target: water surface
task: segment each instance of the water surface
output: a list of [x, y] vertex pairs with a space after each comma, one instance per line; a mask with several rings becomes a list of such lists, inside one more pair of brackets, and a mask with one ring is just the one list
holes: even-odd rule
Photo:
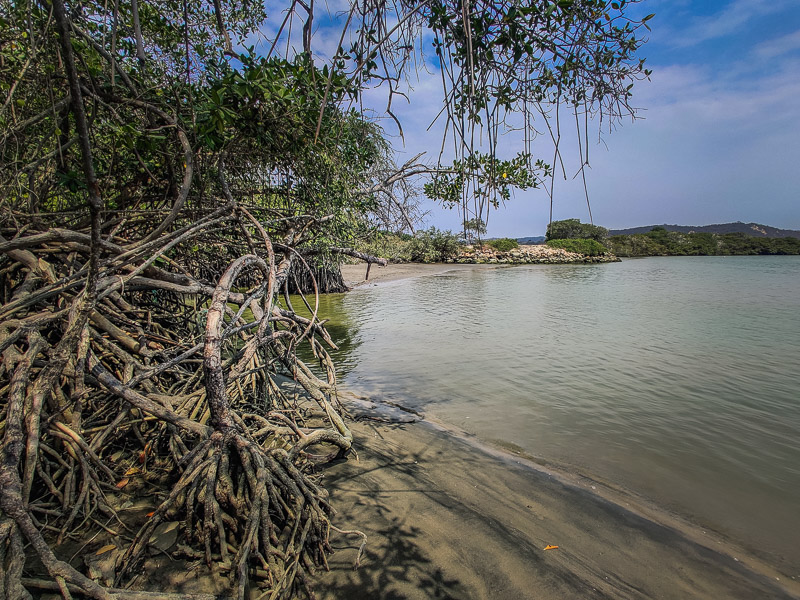
[[342, 348], [337, 357], [344, 383], [350, 388], [417, 408], [491, 442], [517, 446], [535, 457], [564, 465], [634, 491], [704, 527], [718, 531], [766, 557], [791, 575], [800, 576], [800, 269], [800, 257], [671, 257], [630, 260], [618, 264], [526, 266], [458, 272], [357, 289], [348, 294], [323, 298], [322, 315], [332, 317], [331, 332]]

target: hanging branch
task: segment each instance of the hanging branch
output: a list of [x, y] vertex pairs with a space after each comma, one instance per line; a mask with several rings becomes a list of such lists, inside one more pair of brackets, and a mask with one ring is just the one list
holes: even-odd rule
[[223, 37], [224, 54], [233, 58], [238, 58], [238, 54], [233, 49], [232, 43], [227, 29], [224, 22], [220, 0], [213, 0], [215, 17], [219, 34]]
[[136, 56], [141, 66], [144, 67], [147, 59], [144, 49], [144, 45], [141, 28], [139, 13], [139, 5], [138, 0], [131, 0], [131, 9], [132, 13], [134, 34], [136, 49]]

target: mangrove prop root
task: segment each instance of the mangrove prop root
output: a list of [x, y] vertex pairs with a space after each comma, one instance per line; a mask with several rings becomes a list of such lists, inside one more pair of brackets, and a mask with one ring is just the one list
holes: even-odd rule
[[[336, 348], [316, 315], [317, 301], [305, 301], [312, 318], [300, 316], [278, 296], [297, 264], [314, 277], [296, 249], [308, 224], [291, 219], [279, 219], [228, 203], [204, 214], [177, 212], [170, 227], [150, 236], [134, 218], [115, 227], [113, 235], [97, 236], [95, 219], [84, 228], [66, 229], [40, 215], [20, 226], [21, 214], [11, 223], [0, 219], [0, 582], [0, 596], [22, 600], [49, 589], [65, 597], [116, 598], [173, 598], [168, 592], [138, 592], [124, 589], [149, 560], [152, 540], [164, 523], [179, 523], [178, 546], [229, 573], [231, 594], [243, 599], [255, 585], [270, 598], [288, 598], [309, 591], [313, 570], [327, 567], [330, 531], [365, 536], [333, 527], [327, 492], [318, 486], [314, 474], [318, 464], [348, 454], [353, 438], [339, 411], [334, 368], [325, 346]], [[66, 549], [70, 540], [92, 554], [120, 532], [126, 536], [110, 580], [93, 580]], [[133, 520], [118, 510], [127, 500], [152, 499], [152, 511]], [[295, 352], [303, 344], [318, 365], [305, 364]], [[193, 260], [199, 248], [209, 248], [206, 262]], [[216, 264], [216, 283], [208, 282], [209, 263]]]

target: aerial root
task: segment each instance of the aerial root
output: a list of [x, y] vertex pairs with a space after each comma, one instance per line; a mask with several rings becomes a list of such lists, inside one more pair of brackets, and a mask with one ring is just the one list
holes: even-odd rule
[[[234, 588], [242, 599], [253, 571], [249, 560], [256, 555], [263, 560], [256, 574], [267, 584], [280, 591], [276, 598], [288, 596], [301, 565], [305, 569], [327, 564], [325, 553], [329, 552], [328, 533], [332, 510], [318, 487], [292, 463], [286, 451], [279, 448], [267, 450], [239, 432], [229, 431], [224, 433], [217, 432], [198, 446], [169, 494], [138, 533], [120, 561], [123, 566], [118, 572], [115, 586], [119, 584], [142, 562], [151, 536], [160, 523], [183, 514], [186, 538], [202, 548], [206, 564], [218, 559], [222, 568], [230, 571]], [[287, 527], [293, 527], [291, 535], [286, 537]]]
[[[314, 483], [315, 468], [351, 452], [352, 435], [340, 415], [333, 364], [322, 343], [334, 344], [315, 316], [318, 301], [311, 302], [312, 318], [301, 317], [276, 301], [296, 253], [288, 248], [277, 254], [270, 245], [265, 258], [251, 251], [233, 261], [215, 286], [205, 283], [167, 254], [186, 244], [216, 243], [214, 237], [244, 225], [270, 244], [265, 230], [249, 219], [240, 223], [232, 206], [178, 223], [174, 231], [145, 243], [126, 240], [124, 227], [104, 240], [96, 272], [90, 272], [91, 244], [88, 232], [41, 228], [31, 222], [20, 237], [0, 238], [0, 292], [5, 302], [0, 308], [0, 388], [4, 402], [0, 409], [0, 589], [5, 598], [29, 598], [29, 590], [52, 589], [67, 597], [116, 598], [135, 572], [146, 565], [149, 545], [159, 524], [179, 521], [180, 549], [229, 571], [233, 593], [244, 599], [252, 582], [276, 600], [302, 593], [313, 596], [308, 575], [327, 567], [332, 511], [326, 491]], [[131, 540], [120, 554], [106, 587], [80, 573], [55, 553], [71, 541], [92, 552], [109, 537]], [[119, 510], [127, 499], [159, 496], [159, 504], [142, 524]], [[306, 365], [294, 352], [302, 341], [319, 363], [319, 370]], [[154, 262], [161, 257], [176, 270], [168, 271]], [[25, 563], [35, 553], [37, 568]], [[18, 548], [27, 543], [27, 555]]]
[[352, 535], [359, 536], [362, 540], [353, 564], [353, 570], [357, 570], [360, 566], [363, 553], [367, 543], [367, 535], [358, 530], [343, 530], [331, 525], [331, 529], [343, 535]]

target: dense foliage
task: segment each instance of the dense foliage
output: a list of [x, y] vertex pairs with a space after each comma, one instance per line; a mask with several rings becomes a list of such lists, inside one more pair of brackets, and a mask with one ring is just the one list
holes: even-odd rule
[[547, 241], [546, 245], [552, 248], [557, 248], [589, 256], [599, 256], [609, 252], [607, 248], [594, 239], [580, 238], [575, 238], [571, 239], [552, 239]]
[[[126, 74], [127, 86], [116, 81], [121, 73], [105, 64], [100, 42], [107, 32], [87, 18], [85, 34], [77, 39], [82, 60], [91, 66], [91, 86], [83, 91], [91, 103], [90, 119], [95, 173], [106, 210], [139, 212], [128, 225], [150, 226], [149, 211], [165, 208], [184, 195], [184, 209], [211, 210], [231, 196], [250, 206], [286, 216], [299, 215], [326, 220], [307, 237], [307, 243], [346, 246], [369, 225], [368, 217], [377, 207], [376, 194], [364, 191], [372, 185], [379, 166], [390, 164], [389, 149], [379, 128], [352, 111], [341, 111], [336, 104], [347, 89], [340, 77], [327, 87], [328, 70], [316, 68], [304, 54], [291, 60], [242, 57], [242, 65], [235, 71], [228, 63], [210, 64], [188, 84], [173, 73], [147, 69]], [[7, 192], [2, 202], [12, 211], [67, 212], [84, 206], [86, 183], [80, 168], [80, 146], [69, 119], [68, 93], [51, 73], [58, 49], [50, 43], [38, 50], [37, 61], [29, 66], [16, 96], [15, 109], [1, 116], [7, 142], [0, 147], [4, 167], [0, 184]], [[31, 16], [43, 25], [48, 15], [34, 9]], [[321, 129], [316, 133], [317, 119], [327, 93]], [[29, 24], [19, 15], [19, 28]]]
[[568, 219], [566, 220], [554, 221], [548, 225], [545, 237], [546, 241], [553, 240], [576, 239], [590, 239], [602, 244], [608, 236], [608, 229], [590, 224], [581, 223], [579, 219]]
[[519, 244], [516, 239], [506, 238], [499, 238], [486, 242], [489, 246], [500, 252], [507, 252], [516, 248], [518, 248]]
[[800, 255], [800, 238], [771, 238], [750, 236], [740, 233], [723, 234], [705, 233], [687, 233], [671, 232], [661, 227], [655, 227], [649, 233], [611, 236], [607, 241], [608, 246], [615, 255], [627, 257], [643, 256], [750, 255]]
[[357, 244], [356, 249], [367, 254], [383, 257], [394, 263], [402, 263], [411, 261], [411, 248], [415, 236], [411, 234], [386, 231], [381, 230], [375, 232], [370, 236]]
[[425, 263], [444, 262], [448, 259], [456, 255], [459, 249], [458, 236], [449, 231], [440, 230], [435, 227], [428, 228], [430, 229], [419, 231], [410, 242], [408, 253], [411, 261]]

